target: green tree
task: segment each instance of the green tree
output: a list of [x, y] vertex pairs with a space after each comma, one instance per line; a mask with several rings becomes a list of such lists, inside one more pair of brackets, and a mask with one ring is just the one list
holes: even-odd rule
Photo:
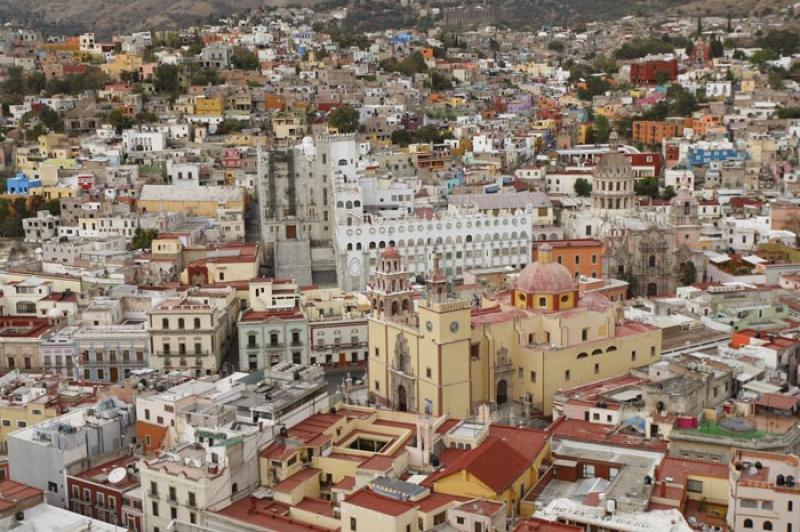
[[777, 110], [777, 117], [780, 119], [796, 119], [800, 118], [800, 107], [779, 107]]
[[610, 124], [608, 119], [606, 116], [597, 114], [595, 117], [592, 125], [593, 137], [595, 143], [602, 144], [608, 142], [610, 131]]
[[659, 199], [659, 186], [658, 179], [654, 177], [646, 177], [636, 182], [634, 186], [635, 193], [640, 196], [646, 196], [652, 199]]
[[442, 74], [437, 71], [433, 71], [431, 75], [431, 79], [430, 86], [432, 90], [437, 91], [444, 91], [453, 89], [453, 84], [451, 80]]
[[691, 285], [695, 283], [697, 279], [697, 271], [694, 264], [691, 260], [681, 264], [679, 268], [679, 280], [682, 286], [687, 286]]
[[778, 55], [788, 56], [800, 51], [800, 35], [796, 31], [786, 30], [771, 30], [767, 34], [756, 40], [756, 45], [761, 48], [765, 49], [774, 50]]
[[563, 42], [553, 40], [555, 41], [550, 41], [547, 46], [548, 49], [554, 51], [559, 52], [559, 53], [564, 51], [565, 47]]
[[400, 129], [392, 132], [391, 137], [392, 144], [399, 145], [397, 146], [405, 147], [412, 143], [413, 139], [412, 133], [405, 129]]
[[60, 199], [50, 199], [45, 204], [46, 209], [53, 215], [56, 216], [60, 215], [61, 211]]
[[131, 242], [132, 249], [150, 249], [153, 241], [158, 235], [158, 231], [155, 229], [144, 229], [137, 227], [134, 233], [134, 236]]
[[258, 55], [254, 52], [244, 47], [239, 46], [239, 47], [234, 48], [231, 60], [234, 68], [242, 70], [256, 70], [260, 65]]
[[177, 94], [180, 89], [179, 69], [176, 65], [162, 64], [156, 68], [154, 75], [154, 87], [157, 92], [168, 94]]
[[776, 69], [772, 69], [768, 74], [768, 85], [774, 90], [782, 90], [784, 87], [784, 77], [782, 73]]
[[21, 122], [24, 128], [29, 128], [32, 132], [32, 139], [38, 138], [39, 134], [44, 133], [43, 128], [53, 132], [64, 132], [64, 124], [59, 114], [54, 110], [48, 106], [43, 106], [26, 113], [22, 117]]
[[670, 185], [665, 188], [661, 196], [663, 200], [670, 200], [676, 196], [677, 194], [672, 185]]
[[610, 89], [611, 85], [604, 77], [593, 75], [587, 78], [585, 82], [585, 87], [579, 87], [577, 94], [579, 99], [590, 101], [593, 97], [604, 93]]
[[127, 116], [118, 109], [114, 109], [105, 116], [105, 120], [117, 131], [121, 131], [126, 129], [130, 129], [134, 124], [134, 122], [131, 118]]
[[713, 58], [718, 58], [723, 57], [724, 53], [724, 46], [722, 42], [718, 37], [714, 36], [711, 40], [710, 45], [710, 56]]
[[587, 179], [583, 178], [577, 178], [574, 184], [574, 190], [577, 195], [581, 197], [588, 197], [591, 195], [592, 187], [590, 183]]
[[346, 105], [339, 107], [329, 114], [327, 123], [329, 127], [336, 129], [339, 133], [351, 133], [357, 131], [359, 126], [359, 114], [351, 105]]

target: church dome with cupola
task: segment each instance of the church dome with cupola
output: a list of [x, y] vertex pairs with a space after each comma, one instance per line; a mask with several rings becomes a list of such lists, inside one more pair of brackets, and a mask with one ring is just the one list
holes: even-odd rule
[[520, 273], [513, 285], [513, 303], [515, 307], [548, 312], [573, 308], [577, 301], [577, 287], [574, 279], [567, 268], [560, 264], [552, 262], [552, 248], [548, 244], [544, 244], [539, 247], [538, 254], [539, 260], [528, 265]]

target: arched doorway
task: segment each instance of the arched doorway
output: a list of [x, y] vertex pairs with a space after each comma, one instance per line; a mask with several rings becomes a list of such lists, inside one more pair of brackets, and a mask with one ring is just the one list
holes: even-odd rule
[[507, 383], [504, 379], [497, 382], [496, 399], [496, 404], [499, 406], [504, 404], [508, 401], [507, 388]]
[[398, 388], [398, 392], [397, 396], [398, 398], [398, 402], [397, 409], [404, 412], [408, 410], [407, 399], [407, 393], [405, 387], [401, 384]]
[[649, 283], [647, 286], [647, 296], [650, 297], [656, 296], [658, 291], [657, 284], [655, 283]]

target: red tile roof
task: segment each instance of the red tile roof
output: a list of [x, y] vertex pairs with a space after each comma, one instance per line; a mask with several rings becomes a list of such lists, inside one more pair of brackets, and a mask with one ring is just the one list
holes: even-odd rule
[[411, 503], [394, 499], [380, 495], [370, 490], [365, 487], [350, 495], [344, 502], [379, 513], [397, 517], [411, 510], [416, 506]]
[[253, 497], [249, 497], [240, 500], [233, 504], [215, 513], [226, 518], [236, 521], [259, 527], [266, 530], [281, 532], [331, 531], [332, 529], [299, 521], [288, 516], [289, 512], [288, 506], [272, 501], [257, 499]]
[[437, 481], [464, 470], [468, 472], [497, 494], [501, 494], [530, 467], [530, 462], [510, 445], [501, 439], [495, 438], [490, 438], [476, 448], [468, 451], [457, 458], [448, 466], [443, 468], [426, 478], [423, 484], [433, 486]]
[[782, 410], [791, 410], [796, 407], [798, 402], [800, 401], [800, 397], [795, 396], [791, 396], [773, 393], [764, 393], [756, 400], [755, 405]]

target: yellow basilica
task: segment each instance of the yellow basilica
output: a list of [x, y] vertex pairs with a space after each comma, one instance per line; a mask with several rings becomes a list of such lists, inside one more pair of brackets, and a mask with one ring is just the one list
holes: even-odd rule
[[618, 315], [617, 308], [604, 296], [597, 293], [579, 294], [576, 282], [565, 267], [552, 261], [552, 253], [548, 244], [539, 247], [539, 261], [530, 264], [521, 271], [510, 289], [484, 296], [479, 306], [471, 306], [467, 300], [449, 298], [448, 281], [439, 268], [437, 258], [426, 282], [425, 296], [417, 302], [418, 294], [410, 287], [398, 250], [390, 247], [381, 255], [369, 294], [372, 311], [369, 326], [368, 390], [371, 401], [399, 410], [457, 417], [470, 416], [482, 402], [501, 407], [511, 402], [527, 402], [547, 416], [551, 413], [553, 396], [559, 391], [626, 373], [632, 368], [652, 363], [660, 357], [661, 331], [639, 323], [627, 322]]

